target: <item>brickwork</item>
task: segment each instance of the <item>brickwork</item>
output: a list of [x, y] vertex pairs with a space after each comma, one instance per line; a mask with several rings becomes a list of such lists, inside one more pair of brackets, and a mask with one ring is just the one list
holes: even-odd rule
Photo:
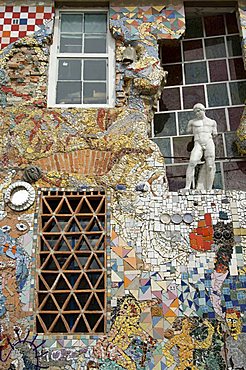
[[99, 151], [93, 150], [87, 149], [89, 150], [79, 150], [71, 152], [62, 153], [58, 153], [48, 157], [41, 159], [36, 162], [36, 165], [40, 166], [44, 171], [62, 171], [73, 174], [78, 173], [84, 175], [89, 175], [100, 176], [107, 173], [109, 169], [110, 160], [112, 155], [112, 153], [104, 151]]

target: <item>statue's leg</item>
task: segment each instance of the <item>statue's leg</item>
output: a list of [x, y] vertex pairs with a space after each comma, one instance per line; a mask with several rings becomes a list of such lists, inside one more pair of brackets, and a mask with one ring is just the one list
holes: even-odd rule
[[201, 146], [196, 142], [195, 141], [195, 145], [191, 153], [190, 160], [186, 173], [186, 184], [185, 189], [190, 189], [192, 184], [193, 184], [194, 178], [195, 168], [198, 163], [202, 157], [203, 152]]
[[213, 140], [211, 139], [208, 143], [204, 154], [206, 165], [206, 190], [211, 190], [213, 185], [216, 170], [215, 159], [215, 146]]
[[216, 169], [216, 167], [215, 162], [213, 157], [206, 157], [206, 170], [207, 168], [206, 175], [206, 186], [207, 184], [206, 190], [211, 190], [213, 185]]

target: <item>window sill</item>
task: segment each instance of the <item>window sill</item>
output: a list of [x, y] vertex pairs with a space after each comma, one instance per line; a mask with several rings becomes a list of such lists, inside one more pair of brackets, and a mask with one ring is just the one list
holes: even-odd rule
[[47, 107], [50, 108], [60, 108], [67, 109], [71, 108], [86, 109], [97, 109], [104, 108], [106, 109], [112, 108], [116, 107], [112, 104], [113, 105], [107, 104], [71, 104], [57, 104], [51, 105], [53, 104], [48, 104]]

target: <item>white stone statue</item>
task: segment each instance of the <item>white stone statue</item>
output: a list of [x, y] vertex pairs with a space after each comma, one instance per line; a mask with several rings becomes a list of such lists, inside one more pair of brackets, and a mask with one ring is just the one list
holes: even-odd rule
[[204, 155], [205, 163], [202, 167], [199, 174], [196, 189], [201, 190], [211, 190], [213, 183], [216, 169], [215, 162], [215, 145], [213, 140], [213, 136], [217, 135], [217, 125], [216, 121], [206, 117], [205, 112], [205, 107], [199, 103], [194, 105], [193, 110], [195, 114], [195, 118], [189, 121], [187, 129], [188, 133], [194, 133], [194, 147], [191, 153], [189, 162], [186, 174], [186, 184], [185, 189], [190, 189], [193, 184], [194, 188], [194, 178], [195, 168]]

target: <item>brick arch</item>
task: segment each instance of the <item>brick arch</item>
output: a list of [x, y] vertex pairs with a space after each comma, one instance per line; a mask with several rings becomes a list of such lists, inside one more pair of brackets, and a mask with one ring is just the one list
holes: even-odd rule
[[53, 171], [73, 173], [78, 173], [84, 175], [95, 175], [99, 176], [109, 172], [112, 153], [108, 151], [101, 151], [89, 149], [84, 150], [77, 150], [69, 152], [63, 153], [56, 153], [44, 158], [38, 160], [35, 164], [39, 166], [44, 171]]

